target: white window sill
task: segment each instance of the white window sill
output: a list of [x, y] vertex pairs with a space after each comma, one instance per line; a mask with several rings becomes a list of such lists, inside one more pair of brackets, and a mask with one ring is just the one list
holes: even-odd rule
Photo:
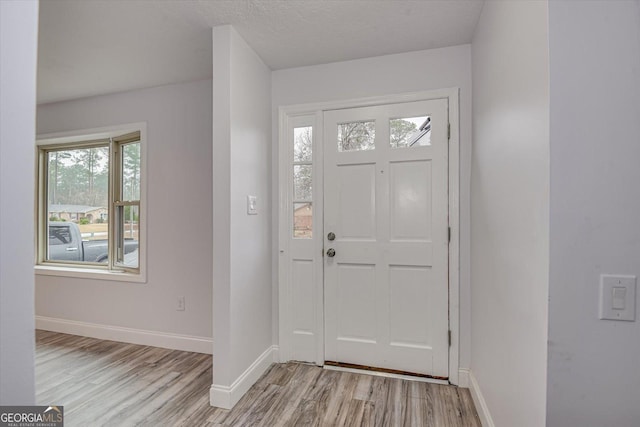
[[111, 271], [102, 269], [81, 268], [68, 266], [36, 265], [34, 268], [36, 275], [47, 276], [54, 276], [100, 280], [125, 282], [146, 283], [146, 275], [142, 273], [137, 274], [135, 273]]

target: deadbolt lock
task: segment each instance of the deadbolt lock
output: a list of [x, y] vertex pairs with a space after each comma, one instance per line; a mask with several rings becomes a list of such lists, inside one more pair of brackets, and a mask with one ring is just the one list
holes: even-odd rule
[[327, 236], [327, 238], [330, 242], [331, 241], [335, 240], [335, 233], [331, 232], [329, 232]]

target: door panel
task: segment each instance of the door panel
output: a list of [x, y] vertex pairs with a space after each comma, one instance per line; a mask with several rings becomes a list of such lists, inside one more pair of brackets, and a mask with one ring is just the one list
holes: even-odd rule
[[292, 262], [292, 282], [297, 285], [292, 289], [293, 295], [293, 300], [297, 302], [293, 307], [293, 323], [295, 327], [294, 333], [311, 333], [315, 328], [315, 319], [314, 312], [308, 308], [313, 306], [314, 285], [313, 281], [314, 277], [313, 272], [313, 261], [305, 259], [299, 260], [295, 258]]
[[339, 206], [340, 227], [337, 232], [345, 238], [375, 240], [376, 228], [375, 164], [357, 164], [355, 165], [339, 165], [337, 169], [340, 195]]
[[389, 339], [392, 346], [403, 346], [429, 348], [430, 338], [429, 328], [416, 328], [415, 325], [429, 325], [429, 315], [422, 305], [424, 301], [431, 299], [429, 283], [429, 271], [427, 267], [412, 267], [392, 265], [389, 268], [389, 283], [394, 284], [390, 288], [389, 301], [390, 313], [389, 320], [390, 324]]
[[[404, 371], [439, 377], [448, 377], [448, 192], [447, 99], [434, 100], [330, 111], [324, 112], [324, 215], [325, 249], [335, 248], [335, 257], [325, 256], [325, 360]], [[335, 232], [336, 239], [330, 242], [326, 237], [329, 232]]]
[[431, 160], [423, 161], [393, 162], [390, 165], [390, 240], [419, 240], [424, 241], [429, 239], [431, 235]]
[[375, 280], [375, 266], [364, 264], [351, 264], [341, 263], [338, 268], [338, 299], [339, 303], [338, 310], [339, 321], [338, 326], [338, 339], [344, 341], [365, 341], [375, 343], [377, 336], [375, 325], [375, 316], [376, 312], [374, 292]]

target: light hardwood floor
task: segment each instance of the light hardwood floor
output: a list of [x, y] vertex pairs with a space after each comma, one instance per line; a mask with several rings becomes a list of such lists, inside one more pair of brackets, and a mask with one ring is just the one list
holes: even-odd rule
[[195, 426], [390, 426], [481, 427], [468, 390], [455, 387], [326, 370], [313, 366], [294, 363], [274, 364], [231, 411], [209, 407], [209, 389], [212, 377], [212, 358], [207, 355], [136, 345], [36, 330], [36, 379], [37, 403], [43, 405], [64, 405], [65, 426]]

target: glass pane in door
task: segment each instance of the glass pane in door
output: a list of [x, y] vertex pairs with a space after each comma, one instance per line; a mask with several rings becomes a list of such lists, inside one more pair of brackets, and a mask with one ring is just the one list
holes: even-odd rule
[[294, 200], [299, 201], [312, 201], [312, 165], [294, 165]]
[[390, 146], [393, 148], [410, 148], [414, 147], [427, 146], [431, 145], [431, 118], [428, 116], [420, 116], [416, 117], [408, 117], [404, 118], [390, 119], [389, 123], [390, 129]]
[[313, 214], [312, 203], [308, 202], [309, 203], [294, 203], [293, 215], [294, 221], [294, 238], [312, 238], [312, 230]]
[[338, 151], [342, 152], [349, 151], [354, 151], [373, 150], [375, 147], [375, 121], [359, 121], [355, 122], [338, 123]]

